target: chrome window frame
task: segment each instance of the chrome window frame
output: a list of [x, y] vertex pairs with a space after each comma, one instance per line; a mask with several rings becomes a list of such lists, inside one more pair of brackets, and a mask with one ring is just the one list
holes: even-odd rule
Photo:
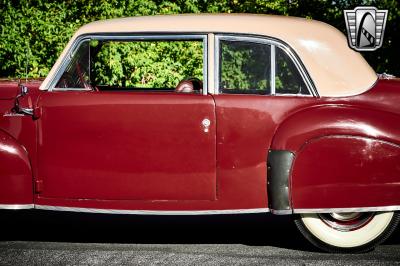
[[[220, 69], [220, 41], [238, 41], [255, 43], [271, 45], [271, 54], [270, 58], [271, 62], [271, 75], [270, 79], [271, 89], [271, 93], [266, 95], [259, 95], [262, 96], [288, 96], [311, 97], [317, 97], [319, 96], [314, 84], [308, 72], [305, 67], [302, 63], [297, 55], [290, 47], [290, 46], [283, 42], [282, 41], [265, 36], [260, 36], [237, 34], [222, 33], [220, 34], [215, 34], [214, 63], [215, 67], [214, 72], [214, 79], [215, 89], [214, 94], [221, 94], [219, 79]], [[276, 64], [275, 59], [276, 51], [276, 47], [280, 48], [285, 52], [295, 65], [301, 76], [305, 85], [306, 85], [309, 94], [300, 94], [276, 93], [275, 88], [275, 76]]]
[[150, 34], [126, 33], [114, 34], [106, 33], [100, 34], [87, 34], [76, 37], [73, 43], [67, 52], [58, 68], [49, 83], [46, 89], [48, 91], [91, 91], [91, 89], [81, 88], [54, 88], [72, 59], [75, 53], [82, 43], [89, 40], [131, 41], [168, 41], [201, 40], [203, 44], [203, 95], [207, 95], [208, 91], [208, 77], [207, 73], [208, 69], [208, 35], [200, 33], [196, 34], [175, 34], [171, 33], [167, 34]]

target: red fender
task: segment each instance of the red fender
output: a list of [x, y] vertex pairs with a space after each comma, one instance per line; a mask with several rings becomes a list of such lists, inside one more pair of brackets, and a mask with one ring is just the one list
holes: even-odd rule
[[295, 212], [306, 209], [353, 208], [392, 206], [400, 206], [400, 127], [392, 126], [399, 124], [400, 118], [397, 114], [343, 105], [307, 108], [288, 118], [278, 129], [272, 143], [272, 150], [286, 150], [295, 154], [291, 169], [289, 184], [289, 196], [291, 200], [291, 207]]
[[344, 136], [330, 136], [311, 140], [297, 153], [292, 167], [291, 188], [292, 209], [297, 210], [305, 209], [350, 208], [378, 207], [387, 206], [400, 206], [400, 146], [389, 142], [364, 137]]
[[396, 127], [400, 122], [400, 118], [397, 114], [369, 109], [340, 105], [335, 105], [329, 106], [325, 105], [304, 109], [296, 113], [283, 122], [277, 130], [272, 142], [271, 146], [273, 150], [289, 150], [296, 153], [309, 140], [319, 137], [334, 135], [358, 136], [372, 138], [395, 143], [400, 144], [400, 127]]
[[20, 145], [17, 141], [5, 132], [0, 130], [0, 205], [29, 204], [33, 204], [33, 179], [30, 161], [27, 153], [24, 147]]

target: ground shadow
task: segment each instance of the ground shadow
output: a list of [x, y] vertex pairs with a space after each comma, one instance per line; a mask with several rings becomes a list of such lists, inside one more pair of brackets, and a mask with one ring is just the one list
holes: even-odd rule
[[[0, 237], [0, 241], [40, 241], [86, 243], [114, 243], [147, 244], [242, 244], [254, 246], [269, 246], [306, 251], [317, 251], [301, 235], [294, 224], [291, 216], [278, 216], [270, 214], [213, 215], [201, 216], [184, 216], [120, 215], [91, 214], [67, 212], [58, 212], [32, 210], [28, 211], [0, 211], [2, 233]], [[392, 245], [400, 245], [400, 230], [398, 229], [386, 243]]]
[[29, 211], [5, 211], [0, 213], [1, 219], [0, 225], [5, 229], [0, 236], [0, 241], [39, 241], [62, 242], [93, 243], [115, 243], [160, 244], [166, 243], [171, 244], [227, 244], [264, 245], [300, 250], [314, 250], [302, 237], [296, 228], [290, 216], [275, 216], [271, 214], [212, 215], [190, 216], [116, 215], [92, 214], [65, 212], [57, 212], [33, 210]]

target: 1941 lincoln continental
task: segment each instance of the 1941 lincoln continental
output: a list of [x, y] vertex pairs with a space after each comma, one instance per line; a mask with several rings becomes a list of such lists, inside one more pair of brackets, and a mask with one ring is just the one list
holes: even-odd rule
[[331, 252], [359, 252], [369, 250], [386, 239], [395, 229], [400, 219], [400, 165], [400, 80], [387, 75], [378, 76], [360, 54], [350, 49], [343, 34], [325, 23], [299, 18], [259, 15], [174, 15], [115, 19], [95, 22], [81, 27], [74, 35], [45, 79], [22, 83], [2, 80], [0, 87], [0, 209], [33, 209], [98, 213], [176, 215], [251, 213], [270, 212], [274, 214], [292, 215], [302, 234], [316, 246]]

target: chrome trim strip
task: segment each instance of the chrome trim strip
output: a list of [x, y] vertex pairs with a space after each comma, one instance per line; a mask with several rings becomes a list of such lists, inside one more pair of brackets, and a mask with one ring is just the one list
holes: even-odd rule
[[276, 70], [275, 53], [275, 45], [271, 45], [270, 62], [271, 71], [270, 72], [270, 89], [271, 87], [270, 93], [271, 95], [275, 95], [276, 94], [275, 79], [276, 81], [275, 75], [276, 77]]
[[34, 209], [58, 211], [83, 212], [91, 213], [118, 214], [130, 214], [153, 215], [202, 215], [225, 214], [234, 214], [257, 213], [266, 213], [270, 212], [277, 215], [286, 214], [316, 213], [353, 212], [362, 212], [385, 211], [400, 211], [400, 206], [365, 207], [345, 208], [327, 208], [305, 209], [281, 210], [274, 210], [267, 208], [241, 209], [217, 210], [186, 211], [163, 211], [141, 210], [127, 210], [105, 209], [88, 208], [68, 207], [51, 206], [45, 205], [23, 204], [0, 204], [0, 209], [16, 210], [23, 209]]
[[[298, 57], [288, 46], [278, 42], [276, 46], [283, 50], [293, 62], [303, 79], [307, 87], [308, 92], [309, 91], [310, 95], [304, 94], [295, 94], [293, 95], [300, 96], [319, 97], [319, 95], [317, 89], [316, 89], [314, 84], [303, 63], [302, 63]], [[277, 96], [280, 96], [284, 94], [282, 94], [277, 94]]]
[[270, 211], [272, 214], [279, 215], [289, 215], [293, 214], [293, 212], [290, 208], [290, 210], [276, 210], [270, 209]]
[[220, 92], [219, 76], [220, 72], [220, 62], [221, 57], [219, 56], [220, 54], [220, 37], [219, 35], [215, 35], [214, 46], [214, 95], [218, 95]]
[[14, 210], [27, 209], [32, 209], [34, 208], [34, 204], [0, 204], [0, 209]]
[[219, 83], [218, 78], [219, 80], [219, 52], [220, 40], [235, 41], [244, 41], [256, 43], [267, 44], [274, 46], [274, 50], [277, 47], [283, 50], [289, 57], [293, 62], [303, 79], [306, 85], [310, 95], [300, 95], [303, 96], [313, 97], [318, 97], [318, 93], [312, 80], [304, 66], [298, 58], [298, 57], [287, 44], [283, 43], [278, 40], [269, 38], [264, 36], [246, 36], [238, 34], [233, 35], [227, 34], [217, 34], [216, 37], [215, 49], [216, 57], [215, 55], [216, 67], [217, 71], [215, 76], [216, 82], [216, 93], [220, 93]]
[[50, 90], [48, 91], [92, 91], [92, 89], [86, 88], [56, 88], [54, 87]]
[[396, 211], [400, 210], [400, 206], [384, 206], [380, 207], [364, 207], [344, 208], [326, 208], [306, 209], [293, 209], [293, 213], [297, 214], [306, 213], [331, 213], [338, 212], [336, 213], [345, 212], [366, 212], [387, 211]]
[[207, 95], [208, 93], [208, 53], [208, 35], [204, 35], [206, 36], [203, 36], [203, 74], [203, 87], [202, 92], [203, 95]]
[[269, 208], [242, 209], [222, 210], [212, 210], [190, 211], [164, 211], [142, 210], [128, 210], [106, 209], [89, 208], [69, 207], [65, 207], [42, 205], [35, 205], [35, 209], [57, 211], [80, 212], [92, 213], [115, 214], [152, 215], [205, 215], [228, 214], [233, 214], [256, 213], [265, 213], [269, 212]]
[[209, 33], [208, 36], [207, 52], [208, 56], [207, 65], [207, 76], [208, 74], [207, 80], [208, 84], [207, 89], [208, 87], [208, 93], [213, 94], [215, 93], [215, 79], [214, 75], [215, 75], [214, 69], [215, 63], [214, 64], [215, 56], [215, 37], [213, 33]]
[[[87, 35], [81, 35], [76, 38], [64, 57], [62, 62], [49, 82], [47, 87], [42, 90], [54, 91], [58, 91], [71, 90], [68, 88], [65, 89], [61, 88], [54, 89], [57, 82], [61, 77], [69, 63], [72, 59], [73, 55], [82, 42], [89, 40], [113, 40], [119, 41], [127, 40], [125, 41], [136, 40], [142, 41], [149, 40], [154, 40], [158, 41], [169, 40], [203, 40], [203, 77], [205, 81], [207, 77], [207, 60], [206, 62], [207, 54], [207, 34], [175, 34], [177, 35], [172, 34], [164, 35], [160, 34], [150, 35], [128, 35], [131, 33], [124, 33], [120, 35], [97, 34]], [[203, 82], [203, 91], [207, 92], [207, 82]], [[86, 90], [88, 89], [82, 88], [81, 90]], [[74, 90], [78, 90], [80, 89], [72, 89]]]
[[24, 114], [20, 113], [6, 113], [2, 115], [4, 116], [2, 117], [13, 117], [26, 116]]

